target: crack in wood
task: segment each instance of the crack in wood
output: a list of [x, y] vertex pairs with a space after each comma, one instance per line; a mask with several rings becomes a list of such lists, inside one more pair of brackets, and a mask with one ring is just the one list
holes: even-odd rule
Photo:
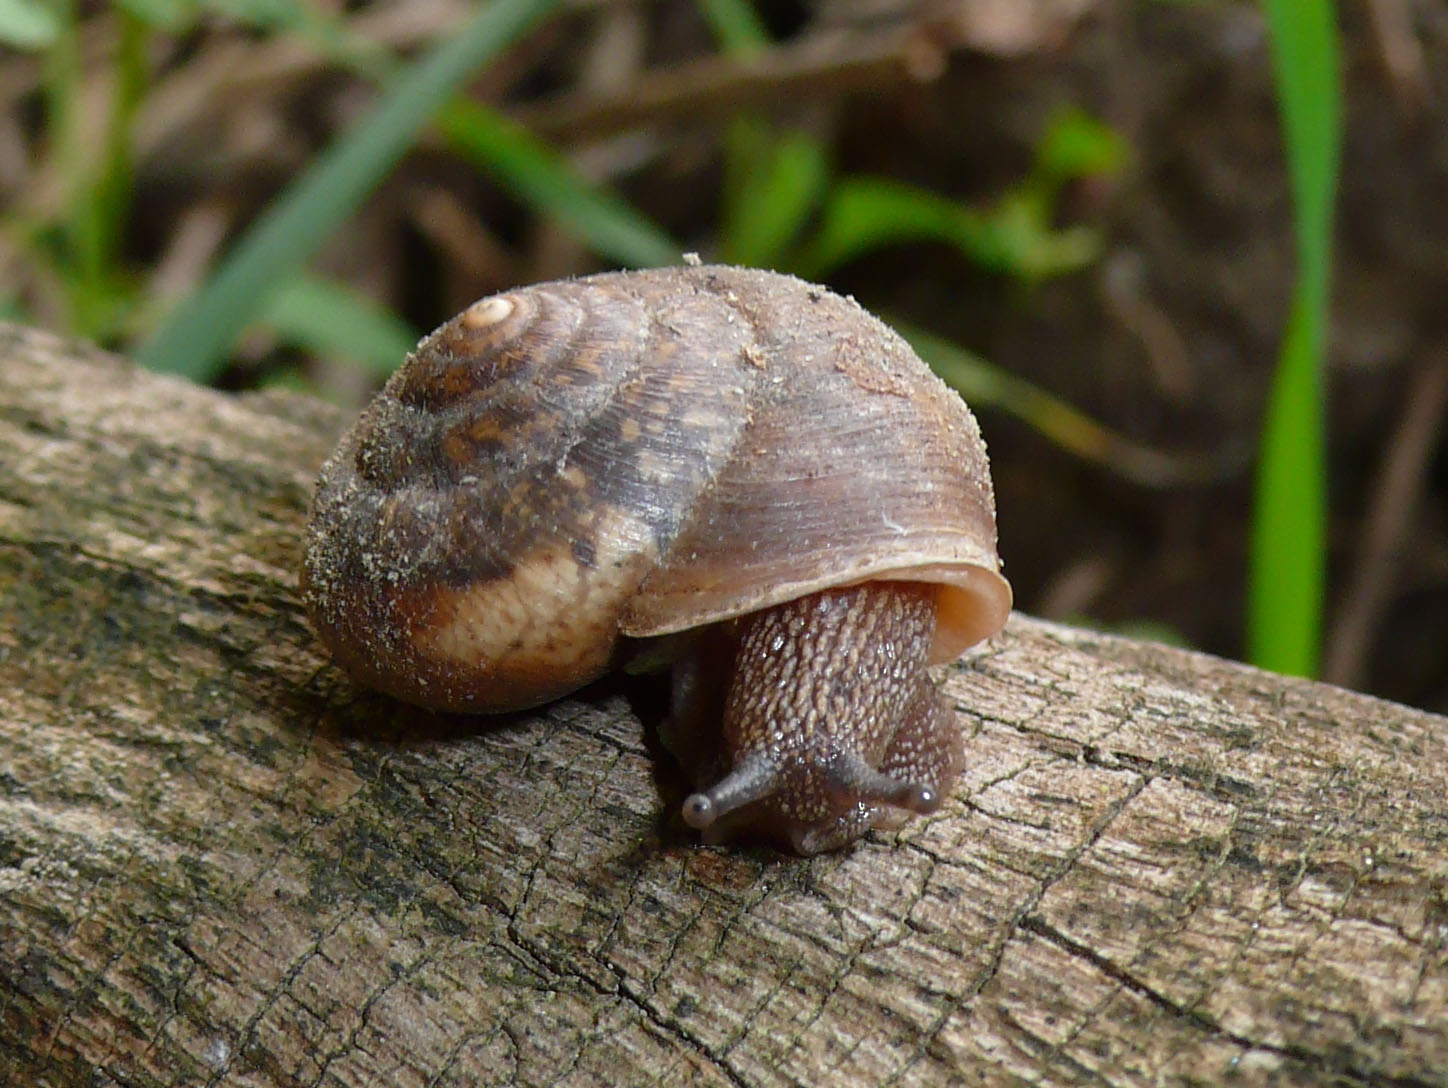
[[1254, 1039], [1229, 1030], [1210, 1017], [1194, 1008], [1183, 1006], [1111, 960], [1052, 926], [1038, 915], [1029, 915], [1021, 921], [1021, 929], [1041, 937], [1072, 956], [1082, 959], [1129, 990], [1175, 1018], [1187, 1022], [1200, 1031], [1226, 1039], [1245, 1050], [1259, 1050], [1279, 1055], [1301, 1063], [1313, 1071], [1349, 1079], [1352, 1083], [1377, 1088], [1432, 1088], [1433, 1082], [1417, 1077], [1396, 1077], [1350, 1067], [1305, 1047], [1280, 1045]]
[[[21, 412], [69, 444], [61, 464], [35, 455], [36, 434], [0, 424], [4, 492], [56, 498], [54, 506], [0, 504], [0, 1084], [222, 1084], [308, 1078], [355, 1082], [382, 1068], [441, 1083], [507, 1078], [522, 1088], [569, 1075], [645, 1083], [685, 1067], [724, 1085], [947, 1082], [977, 1075], [1046, 1084], [1245, 1077], [1248, 1058], [1270, 1059], [1303, 1083], [1430, 1085], [1448, 1069], [1448, 823], [1448, 722], [1423, 713], [1173, 650], [1039, 624], [1024, 617], [949, 677], [973, 759], [951, 805], [847, 853], [805, 862], [751, 850], [700, 850], [670, 836], [657, 815], [659, 783], [637, 721], [611, 688], [493, 727], [426, 715], [353, 690], [321, 659], [293, 598], [289, 563], [305, 512], [300, 466], [319, 460], [343, 419], [300, 400], [235, 401], [88, 356], [68, 364], [57, 340], [1, 333], [0, 419]], [[85, 477], [126, 462], [128, 442], [155, 474], [135, 488]], [[101, 434], [111, 448], [91, 466], [79, 454]], [[1339, 1049], [1322, 1026], [1345, 1022]]]

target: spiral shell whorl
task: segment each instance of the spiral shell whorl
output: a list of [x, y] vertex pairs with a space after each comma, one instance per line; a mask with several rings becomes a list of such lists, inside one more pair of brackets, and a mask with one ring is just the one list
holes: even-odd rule
[[322, 472], [304, 578], [324, 637], [340, 657], [377, 687], [415, 701], [461, 709], [495, 709], [537, 703], [578, 686], [607, 668], [614, 653], [621, 611], [728, 453], [743, 416], [741, 387], [711, 380], [728, 369], [729, 337], [714, 337], [714, 347], [688, 342], [640, 298], [586, 280], [527, 289], [482, 300], [426, 338], [371, 406]]
[[848, 300], [786, 276], [705, 266], [611, 274], [520, 289], [477, 302], [423, 340], [323, 467], [311, 519], [302, 586], [315, 624], [339, 662], [365, 683], [425, 706], [492, 711], [540, 703], [586, 683], [609, 667], [621, 636], [650, 637], [744, 614], [825, 586], [887, 576], [942, 582], [941, 657], [995, 629], [1009, 608], [1009, 589], [997, 571], [993, 501], [978, 429], [965, 406], [922, 366], [899, 338]]

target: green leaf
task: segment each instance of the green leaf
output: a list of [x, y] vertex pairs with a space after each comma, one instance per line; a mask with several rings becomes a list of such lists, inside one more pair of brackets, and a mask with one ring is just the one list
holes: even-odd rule
[[699, 0], [698, 6], [724, 51], [735, 56], [746, 55], [770, 44], [771, 39], [767, 29], [754, 8], [747, 0]]
[[170, 32], [179, 31], [197, 17], [200, 6], [196, 0], [111, 0], [115, 5], [127, 11], [146, 24]]
[[1032, 281], [1076, 270], [1096, 259], [1100, 249], [1099, 233], [1087, 227], [1051, 230], [1040, 198], [1030, 190], [1007, 194], [991, 212], [981, 212], [929, 191], [889, 179], [849, 178], [839, 181], [827, 199], [817, 234], [799, 259], [802, 275], [819, 277], [848, 260], [880, 246], [914, 240], [935, 240], [953, 245], [979, 266]]
[[1326, 481], [1323, 371], [1328, 319], [1332, 224], [1341, 136], [1340, 81], [1335, 6], [1326, 0], [1263, 0], [1272, 37], [1273, 57], [1294, 205], [1298, 279], [1264, 424], [1252, 527], [1248, 609], [1248, 653], [1253, 663], [1277, 671], [1306, 676], [1315, 675], [1319, 662], [1326, 565]]
[[22, 50], [40, 50], [52, 44], [60, 34], [62, 25], [60, 13], [50, 4], [37, 0], [0, 0], [0, 42]]
[[1091, 264], [1101, 255], [1102, 241], [1099, 231], [1089, 226], [1079, 225], [1057, 230], [1049, 226], [1050, 211], [1045, 201], [1028, 188], [1004, 195], [990, 212], [981, 215], [975, 229], [956, 243], [981, 266], [1032, 283], [1076, 271]]
[[976, 213], [936, 194], [891, 179], [854, 177], [837, 182], [826, 201], [818, 230], [798, 262], [806, 277], [819, 277], [843, 263], [880, 246], [921, 238], [953, 241], [971, 236], [981, 229]]
[[1072, 109], [1063, 112], [1054, 117], [1048, 126], [1036, 153], [1036, 172], [1045, 180], [1057, 183], [1084, 177], [1115, 174], [1123, 168], [1128, 158], [1127, 145], [1118, 133], [1108, 125], [1080, 110]]
[[455, 148], [525, 204], [551, 216], [596, 251], [624, 265], [642, 267], [676, 263], [682, 249], [668, 234], [617, 196], [580, 178], [562, 158], [526, 130], [495, 111], [476, 103], [459, 101], [447, 106], [440, 118], [441, 127]]
[[346, 219], [406, 151], [439, 108], [481, 66], [557, 6], [562, 0], [495, 0], [411, 65], [375, 109], [318, 157], [311, 167], [250, 229], [199, 293], [181, 305], [137, 355], [151, 369], [179, 373], [204, 382], [216, 376], [238, 334], [256, 317], [268, 291], [279, 281], [294, 276], [336, 227]]
[[281, 340], [306, 349], [313, 354], [353, 360], [380, 377], [388, 377], [420, 340], [416, 330], [392, 313], [347, 287], [334, 282], [299, 275], [270, 295], [259, 320], [275, 330]]

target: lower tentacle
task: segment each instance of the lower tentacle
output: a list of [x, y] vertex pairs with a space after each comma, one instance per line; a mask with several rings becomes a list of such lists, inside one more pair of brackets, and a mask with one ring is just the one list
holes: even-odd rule
[[[682, 816], [691, 827], [720, 834], [746, 828], [786, 840], [803, 854], [846, 845], [893, 812], [935, 812], [959, 769], [960, 742], [953, 718], [925, 670], [935, 624], [935, 589], [914, 583], [874, 582], [822, 591], [742, 618], [733, 625], [736, 641], [723, 716], [723, 746], [717, 757], [690, 759], [695, 775], [707, 776], [685, 802]], [[691, 660], [675, 680], [675, 713], [698, 720], [700, 701], [691, 694], [703, 689], [699, 660]]]

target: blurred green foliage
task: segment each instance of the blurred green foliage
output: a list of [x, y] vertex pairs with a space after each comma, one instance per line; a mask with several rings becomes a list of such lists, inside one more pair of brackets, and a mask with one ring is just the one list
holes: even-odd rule
[[[0, 224], [65, 292], [71, 332], [108, 342], [140, 338], [139, 358], [149, 366], [208, 382], [217, 379], [242, 331], [254, 325], [269, 328], [284, 344], [354, 359], [371, 369], [410, 335], [401, 321], [354, 291], [306, 276], [306, 265], [334, 229], [351, 217], [428, 124], [435, 124], [449, 147], [540, 217], [548, 218], [606, 259], [628, 267], [678, 261], [682, 249], [663, 229], [607, 188], [582, 178], [561, 155], [501, 113], [457, 93], [465, 80], [555, 7], [559, 0], [498, 0], [430, 51], [405, 65], [354, 33], [342, 17], [293, 0], [119, 0], [114, 10], [121, 39], [111, 59], [113, 87], [100, 156], [74, 121], [82, 82], [78, 17], [72, 6], [0, 0], [0, 38], [44, 55], [49, 155], [62, 177], [65, 198], [45, 215], [15, 211]], [[205, 19], [228, 19], [258, 33], [298, 35], [329, 60], [379, 84], [379, 102], [275, 199], [230, 250], [197, 294], [178, 303], [149, 297], [121, 249], [131, 209], [130, 130], [137, 106], [152, 85], [146, 36], [183, 33]], [[1029, 282], [1078, 269], [1096, 258], [1102, 241], [1091, 227], [1053, 227], [1058, 191], [1075, 178], [1120, 170], [1126, 151], [1112, 130], [1078, 112], [1067, 112], [1044, 132], [1031, 172], [989, 207], [981, 208], [892, 179], [835, 174], [823, 139], [751, 116], [734, 117], [723, 132], [724, 178], [716, 254], [721, 260], [821, 277], [877, 248], [921, 239], [952, 245], [980, 266]], [[754, 8], [743, 0], [699, 0], [724, 50], [744, 54], [771, 44]], [[361, 328], [379, 333], [375, 345], [357, 334]]]
[[[0, 0], [0, 41], [40, 59], [48, 173], [60, 197], [7, 209], [0, 216], [0, 233], [63, 298], [71, 332], [110, 343], [139, 339], [146, 364], [208, 382], [219, 377], [239, 336], [250, 327], [266, 327], [284, 344], [355, 361], [381, 375], [415, 342], [415, 329], [349, 287], [308, 274], [307, 264], [331, 233], [351, 216], [430, 124], [448, 147], [538, 216], [551, 220], [610, 262], [633, 267], [671, 263], [681, 256], [676, 239], [615, 193], [582, 177], [564, 156], [497, 111], [461, 95], [464, 82], [559, 6], [560, 0], [494, 0], [448, 38], [405, 63], [352, 32], [344, 15], [295, 0], [113, 0], [116, 47], [107, 53], [109, 92], [100, 136], [80, 118], [85, 75], [76, 0]], [[260, 34], [291, 34], [378, 87], [377, 105], [326, 149], [233, 245], [198, 293], [178, 303], [148, 297], [123, 248], [133, 209], [131, 131], [138, 108], [152, 87], [150, 35], [183, 34], [209, 19], [229, 20]], [[730, 119], [722, 132], [723, 179], [714, 253], [719, 259], [822, 278], [882, 247], [924, 240], [952, 247], [977, 266], [1028, 285], [1087, 267], [1100, 256], [1104, 240], [1093, 226], [1058, 226], [1061, 191], [1077, 179], [1115, 174], [1129, 155], [1118, 133], [1079, 110], [1066, 110], [1046, 126], [1026, 176], [983, 206], [892, 178], [839, 173], [823, 137], [746, 113]], [[1249, 652], [1254, 662], [1283, 671], [1310, 674], [1316, 669], [1325, 567], [1325, 492], [1322, 359], [1325, 351], [1332, 211], [1340, 137], [1339, 67], [1333, 6], [1325, 0], [1262, 0], [1270, 31], [1295, 210], [1299, 280], [1264, 427], [1251, 552]], [[949, 380], [981, 402], [997, 404], [1081, 456], [1105, 459], [1130, 476], [1130, 446], [1076, 410], [957, 346], [916, 330], [911, 338]], [[749, 0], [697, 0], [721, 50], [743, 56], [771, 45], [769, 34]], [[0, 298], [0, 314], [25, 317], [17, 298]], [[1138, 458], [1141, 479], [1160, 468]]]
[[193, 297], [183, 302], [142, 346], [137, 359], [154, 369], [183, 374], [197, 380], [210, 380], [218, 373], [235, 338], [258, 314], [277, 284], [296, 274], [339, 224], [348, 218], [467, 78], [555, 7], [560, 0], [496, 0], [402, 71], [369, 114], [344, 133], [274, 202], [225, 258], [212, 279]]

